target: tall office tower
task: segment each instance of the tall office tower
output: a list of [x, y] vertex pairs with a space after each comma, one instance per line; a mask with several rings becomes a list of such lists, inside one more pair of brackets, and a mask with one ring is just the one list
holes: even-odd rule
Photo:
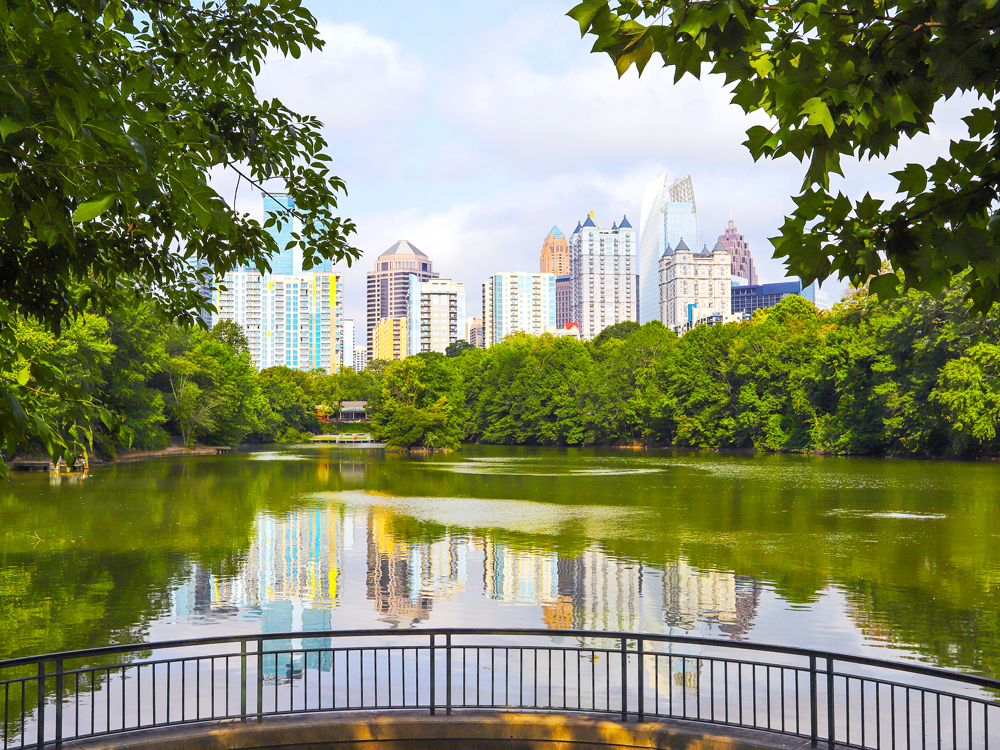
[[706, 245], [700, 253], [691, 251], [683, 238], [675, 248], [667, 248], [660, 260], [660, 306], [662, 323], [681, 334], [699, 322], [714, 316], [720, 316], [719, 322], [728, 322], [731, 314], [731, 280], [730, 276], [731, 258], [720, 240], [710, 252]]
[[346, 368], [349, 367], [353, 368], [354, 364], [355, 328], [353, 319], [345, 319], [343, 322], [343, 338], [341, 350], [342, 358], [342, 366]]
[[463, 283], [438, 278], [421, 282], [415, 274], [410, 274], [408, 327], [409, 333], [409, 353], [435, 352], [444, 353], [449, 345], [466, 338], [465, 323], [466, 297]]
[[638, 291], [636, 287], [636, 242], [635, 231], [625, 217], [620, 224], [614, 224], [610, 230], [604, 230], [597, 224], [592, 210], [586, 220], [578, 226], [571, 238], [571, 305], [570, 320], [579, 324], [581, 337], [585, 340], [592, 340], [605, 328], [618, 323], [637, 320]]
[[354, 352], [353, 369], [357, 372], [361, 372], [366, 369], [368, 362], [368, 350], [366, 345], [354, 345]]
[[730, 219], [725, 233], [718, 238], [731, 257], [731, 274], [747, 280], [748, 285], [758, 285], [757, 275], [747, 241], [743, 235], [739, 233], [732, 219]]
[[469, 336], [468, 341], [473, 347], [482, 348], [485, 346], [485, 334], [482, 316], [477, 315], [469, 319], [468, 326], [468, 332]]
[[382, 318], [373, 331], [372, 355], [371, 360], [400, 360], [405, 358], [409, 355], [408, 346], [408, 317]]
[[562, 329], [568, 323], [573, 321], [572, 312], [572, 277], [570, 273], [559, 275], [556, 276], [556, 324], [557, 328]]
[[570, 273], [570, 255], [568, 242], [565, 236], [557, 226], [553, 226], [551, 231], [544, 240], [540, 258], [540, 273], [566, 274]]
[[659, 297], [659, 260], [668, 247], [676, 247], [682, 237], [689, 247], [697, 248], [699, 241], [697, 214], [692, 179], [689, 174], [670, 183], [666, 171], [649, 183], [644, 190], [639, 230], [638, 268], [639, 280], [639, 322], [644, 323], [659, 319], [660, 310]]
[[248, 339], [252, 360], [259, 370], [279, 365], [302, 370], [323, 369], [333, 373], [342, 363], [343, 322], [342, 315], [342, 288], [339, 273], [270, 274], [262, 275], [256, 270], [229, 272], [215, 291], [217, 312], [213, 317], [213, 325], [224, 319], [233, 320], [242, 326]]
[[383, 318], [403, 318], [408, 316], [409, 275], [416, 275], [421, 282], [440, 276], [432, 271], [432, 263], [426, 255], [406, 240], [400, 240], [380, 255], [375, 264], [375, 269], [367, 274], [367, 334], [366, 341], [369, 351], [369, 359], [375, 359], [373, 338], [375, 329]]
[[555, 275], [550, 273], [499, 273], [492, 276], [483, 285], [483, 319], [485, 346], [488, 347], [503, 340], [506, 336], [518, 332], [541, 335], [546, 326], [555, 326]]

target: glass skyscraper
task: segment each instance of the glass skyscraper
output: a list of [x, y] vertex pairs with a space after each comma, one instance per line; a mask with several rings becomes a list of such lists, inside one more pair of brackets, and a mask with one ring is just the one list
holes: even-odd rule
[[671, 252], [683, 238], [688, 247], [696, 249], [700, 247], [696, 205], [692, 179], [689, 174], [671, 182], [666, 171], [649, 183], [644, 190], [638, 242], [639, 302], [639, 322], [644, 323], [660, 319], [659, 286], [659, 260], [665, 252]]
[[[281, 222], [281, 231], [272, 226], [266, 230], [274, 237], [279, 250], [271, 259], [272, 274], [293, 274], [302, 273], [302, 254], [300, 249], [286, 250], [285, 248], [292, 239], [293, 231], [301, 231], [301, 223], [296, 219], [283, 218]], [[283, 210], [295, 207], [294, 199], [286, 193], [278, 193], [263, 196], [263, 205], [265, 221], [271, 215]], [[332, 271], [332, 265], [330, 259], [324, 259], [310, 269], [309, 272], [324, 272], [328, 273]]]

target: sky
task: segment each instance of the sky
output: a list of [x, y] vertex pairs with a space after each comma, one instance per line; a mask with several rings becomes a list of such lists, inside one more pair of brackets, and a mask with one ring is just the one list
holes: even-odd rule
[[[620, 80], [608, 56], [590, 53], [591, 40], [580, 38], [579, 25], [565, 15], [573, 0], [494, 1], [490, 3], [304, 0], [318, 20], [326, 49], [296, 59], [271, 56], [258, 80], [258, 94], [320, 118], [336, 171], [349, 190], [338, 208], [358, 225], [352, 244], [363, 252], [351, 268], [342, 263], [346, 318], [355, 319], [359, 343], [365, 336], [365, 277], [378, 255], [399, 239], [407, 239], [429, 256], [440, 276], [465, 283], [470, 316], [480, 308], [482, 282], [494, 272], [537, 271], [541, 244], [554, 224], [569, 235], [591, 209], [603, 227], [627, 215], [637, 228], [644, 185], [666, 170], [673, 177], [693, 175], [702, 243], [712, 244], [731, 218], [746, 236], [762, 283], [782, 281], [786, 275], [767, 238], [776, 235], [803, 180], [805, 167], [792, 158], [754, 163], [743, 143], [748, 126], [766, 121], [729, 103], [730, 95], [715, 77], [687, 78], [674, 85], [671, 72], [652, 62], [640, 78], [633, 69]], [[957, 118], [972, 105], [955, 99], [940, 106], [932, 133], [908, 142], [886, 161], [847, 163], [840, 188], [852, 196], [892, 197], [895, 181], [887, 174], [911, 161], [928, 162], [964, 131]], [[242, 189], [237, 208], [261, 217], [261, 196]], [[833, 279], [824, 286], [833, 302], [846, 285]], [[224, 175], [217, 186], [227, 195]]]

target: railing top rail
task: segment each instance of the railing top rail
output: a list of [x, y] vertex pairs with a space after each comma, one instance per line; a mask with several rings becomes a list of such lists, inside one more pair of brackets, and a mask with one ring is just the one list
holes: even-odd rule
[[145, 651], [157, 651], [204, 646], [293, 639], [347, 638], [378, 637], [385, 638], [441, 636], [511, 636], [621, 639], [683, 644], [821, 659], [903, 672], [969, 684], [988, 689], [1000, 690], [1000, 680], [931, 666], [796, 647], [699, 637], [638, 632], [583, 630], [511, 628], [464, 628], [458, 627], [397, 630], [350, 629], [214, 636], [202, 638], [119, 645], [46, 654], [0, 661], [0, 669], [32, 665], [45, 661], [83, 659]]

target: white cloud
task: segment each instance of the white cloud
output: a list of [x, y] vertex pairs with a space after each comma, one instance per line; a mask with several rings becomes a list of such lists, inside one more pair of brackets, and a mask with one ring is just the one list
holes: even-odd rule
[[363, 134], [372, 126], [391, 127], [394, 120], [404, 122], [410, 117], [424, 87], [425, 78], [420, 61], [404, 53], [399, 43], [371, 34], [358, 25], [324, 23], [319, 26], [320, 35], [327, 42], [321, 51], [303, 54], [299, 59], [286, 58], [276, 54], [270, 55], [258, 79], [258, 94], [263, 98], [277, 98], [295, 111], [316, 116], [325, 124], [327, 134], [333, 138]]

